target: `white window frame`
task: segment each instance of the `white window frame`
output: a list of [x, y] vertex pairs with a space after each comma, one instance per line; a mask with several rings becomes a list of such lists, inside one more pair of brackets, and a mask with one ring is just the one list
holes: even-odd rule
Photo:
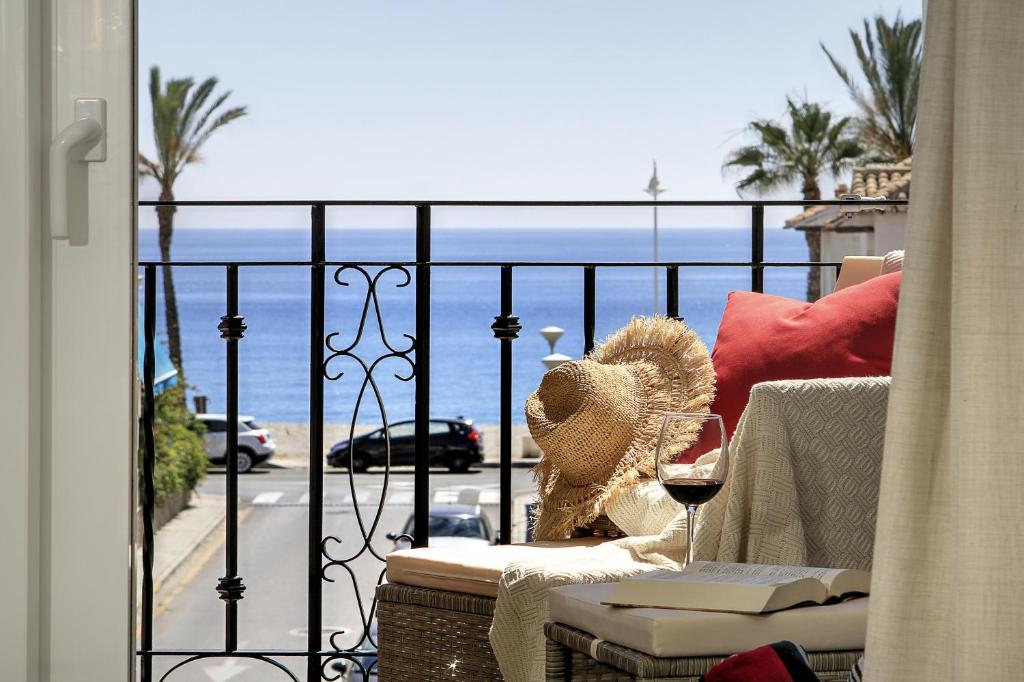
[[[70, 680], [113, 682], [131, 679], [134, 667], [133, 526], [136, 413], [134, 351], [135, 309], [135, 0], [0, 0], [0, 151], [0, 353], [0, 431], [4, 439], [5, 490], [0, 507], [0, 533], [5, 557], [0, 562], [0, 679], [39, 682]], [[88, 245], [75, 246], [49, 239], [47, 208], [48, 145], [55, 133], [74, 121], [74, 99], [95, 96], [107, 100], [107, 161], [89, 165]]]

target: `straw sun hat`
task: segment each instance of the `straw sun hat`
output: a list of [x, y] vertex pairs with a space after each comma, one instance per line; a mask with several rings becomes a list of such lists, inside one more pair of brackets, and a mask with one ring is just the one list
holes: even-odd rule
[[526, 417], [531, 434], [544, 453], [534, 472], [539, 484], [541, 501], [534, 534], [540, 539], [566, 538], [573, 530], [598, 518], [602, 504], [609, 502], [619, 490], [641, 478], [654, 476], [654, 451], [665, 412], [707, 412], [714, 395], [714, 372], [709, 353], [700, 338], [686, 324], [662, 316], [634, 318], [627, 326], [613, 334], [584, 359], [565, 363], [545, 374], [539, 387], [526, 401]]

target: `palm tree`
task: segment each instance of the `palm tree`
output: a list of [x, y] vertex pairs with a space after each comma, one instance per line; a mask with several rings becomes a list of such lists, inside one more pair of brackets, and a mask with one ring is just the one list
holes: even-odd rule
[[[216, 130], [247, 113], [245, 106], [220, 110], [232, 92], [228, 91], [209, 101], [219, 81], [215, 77], [208, 78], [195, 88], [192, 78], [170, 79], [162, 87], [159, 67], [152, 66], [149, 87], [152, 106], [153, 128], [157, 157], [154, 161], [139, 153], [139, 176], [155, 178], [160, 187], [159, 201], [174, 201], [174, 184], [187, 165], [200, 160], [199, 150]], [[183, 379], [180, 331], [172, 269], [169, 265], [162, 265], [162, 273], [166, 326], [170, 357]], [[170, 261], [175, 206], [157, 206], [161, 261]]]
[[859, 111], [857, 122], [862, 143], [866, 148], [872, 161], [897, 162], [912, 155], [915, 136], [918, 85], [920, 78], [922, 47], [922, 22], [918, 19], [906, 23], [898, 13], [891, 25], [880, 15], [874, 18], [874, 32], [869, 20], [865, 18], [862, 35], [851, 29], [850, 34], [867, 91], [863, 90], [851, 74], [822, 43], [821, 46], [838, 75], [846, 85]]
[[[857, 140], [851, 135], [852, 119], [848, 116], [833, 121], [833, 115], [819, 104], [806, 101], [797, 102], [787, 97], [788, 129], [778, 122], [764, 119], [752, 121], [747, 128], [756, 138], [755, 143], [735, 150], [725, 159], [724, 168], [728, 170], [740, 170], [747, 173], [736, 185], [740, 194], [747, 190], [765, 193], [800, 181], [803, 198], [808, 201], [821, 199], [819, 176], [825, 172], [833, 178], [850, 166], [864, 152]], [[819, 261], [821, 256], [820, 232], [816, 230], [805, 230], [805, 237], [807, 241], [810, 261]], [[810, 302], [820, 297], [820, 282], [815, 268], [808, 272], [807, 295]]]

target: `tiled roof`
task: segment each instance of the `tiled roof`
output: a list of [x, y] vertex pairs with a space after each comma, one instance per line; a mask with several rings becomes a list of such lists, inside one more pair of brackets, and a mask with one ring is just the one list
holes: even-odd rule
[[786, 220], [785, 227], [793, 227], [820, 226], [821, 220], [811, 220], [817, 216], [824, 218], [821, 214], [828, 213], [830, 218], [835, 212], [835, 207], [827, 206], [809, 206], [802, 212]]
[[854, 168], [851, 186], [851, 192], [867, 197], [884, 196], [888, 199], [907, 199], [909, 195], [911, 178], [911, 157], [894, 164], [873, 164]]
[[[911, 179], [911, 168], [912, 156], [897, 163], [870, 164], [853, 168], [850, 192], [868, 198], [883, 196], [888, 199], [904, 200], [909, 198]], [[790, 218], [785, 223], [786, 227], [836, 227], [848, 218], [832, 206], [811, 206], [801, 213]]]

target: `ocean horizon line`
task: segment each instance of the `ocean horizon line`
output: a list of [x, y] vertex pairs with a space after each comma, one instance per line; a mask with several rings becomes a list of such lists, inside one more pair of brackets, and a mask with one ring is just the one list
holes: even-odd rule
[[[472, 226], [464, 225], [462, 226], [432, 226], [432, 232], [445, 231], [478, 230], [518, 230], [522, 231], [531, 230], [551, 231], [556, 230], [610, 230], [632, 230], [648, 232], [652, 231], [652, 226], [610, 226], [606, 225], [586, 226]], [[201, 227], [193, 226], [176, 227], [174, 231], [258, 230], [275, 231], [308, 231], [311, 226], [238, 226]], [[749, 231], [752, 227], [748, 225], [716, 226], [702, 226], [698, 225], [686, 226], [659, 225], [659, 231], [702, 230], [740, 230]], [[326, 231], [361, 230], [390, 231], [415, 230], [415, 225], [395, 226], [327, 226]], [[159, 227], [155, 225], [138, 226], [139, 231], [156, 231]], [[786, 226], [778, 225], [765, 225], [765, 230], [784, 230]]]

